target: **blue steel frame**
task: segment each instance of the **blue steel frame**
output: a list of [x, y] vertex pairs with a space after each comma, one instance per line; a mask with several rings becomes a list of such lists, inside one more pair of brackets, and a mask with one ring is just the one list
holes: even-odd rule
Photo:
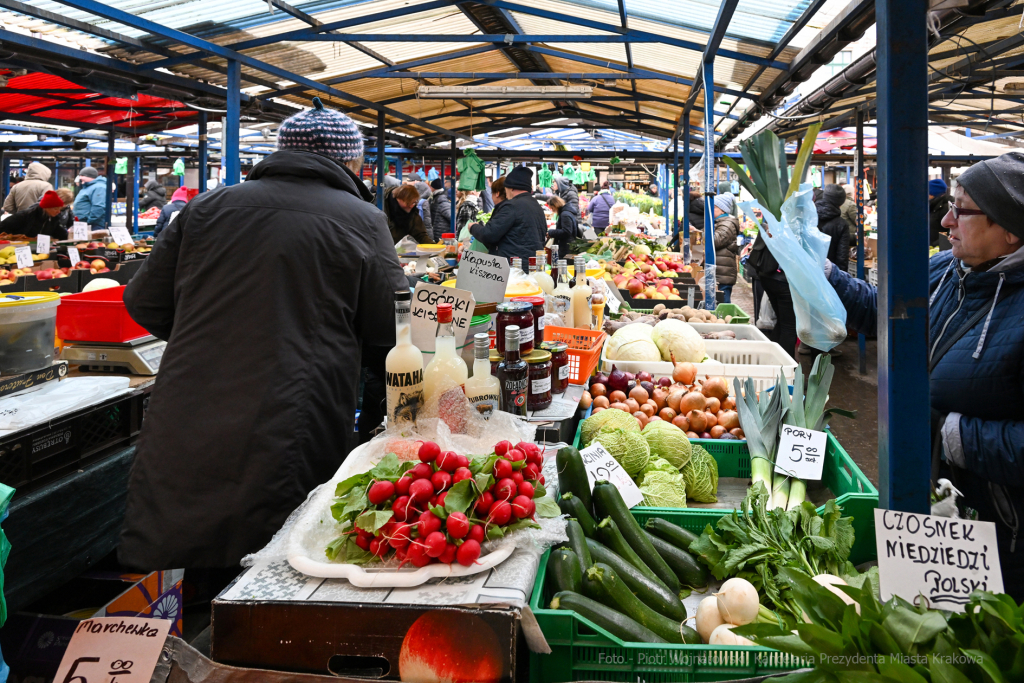
[[227, 64], [228, 72], [226, 115], [222, 124], [222, 163], [225, 169], [225, 185], [231, 186], [240, 183], [239, 135], [240, 131], [240, 85], [241, 75], [239, 62], [235, 60], [229, 60]]
[[[704, 190], [705, 205], [704, 226], [704, 260], [705, 264], [704, 281], [705, 297], [704, 306], [705, 310], [714, 310], [716, 306], [716, 298], [717, 282], [715, 270], [714, 215], [714, 198], [717, 188], [714, 183], [715, 157], [714, 142], [714, 120], [713, 107], [706, 106], [704, 114], [704, 135], [705, 139], [704, 156], [705, 183]], [[713, 57], [702, 64], [702, 74], [705, 84], [706, 92], [712, 92], [711, 87], [713, 79]]]

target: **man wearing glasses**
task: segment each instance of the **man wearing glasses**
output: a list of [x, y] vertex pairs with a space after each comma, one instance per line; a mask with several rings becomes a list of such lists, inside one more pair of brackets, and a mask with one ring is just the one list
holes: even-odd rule
[[[977, 519], [996, 523], [1005, 589], [1016, 601], [1024, 600], [1024, 529], [1020, 529], [1024, 510], [1024, 249], [1024, 152], [1013, 152], [974, 165], [961, 175], [941, 225], [949, 231], [950, 251], [941, 251], [930, 259], [929, 336], [929, 362], [935, 472], [941, 470], [963, 494], [961, 516], [977, 513]], [[826, 274], [847, 309], [849, 326], [871, 336], [876, 332], [876, 289], [826, 262]]]

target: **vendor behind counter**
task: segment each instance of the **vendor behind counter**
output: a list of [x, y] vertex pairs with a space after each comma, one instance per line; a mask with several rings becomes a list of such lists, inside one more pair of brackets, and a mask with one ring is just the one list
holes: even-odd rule
[[2, 222], [4, 232], [35, 237], [41, 234], [47, 235], [56, 240], [62, 240], [67, 238], [74, 221], [72, 209], [73, 195], [71, 191], [65, 188], [46, 191], [41, 197], [37, 205], [14, 213]]

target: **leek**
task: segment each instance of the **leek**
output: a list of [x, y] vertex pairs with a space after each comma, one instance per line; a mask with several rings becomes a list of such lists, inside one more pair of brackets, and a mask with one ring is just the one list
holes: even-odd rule
[[767, 490], [772, 490], [772, 477], [780, 430], [785, 411], [782, 394], [786, 392], [773, 391], [770, 396], [764, 391], [759, 402], [752, 378], [747, 378], [745, 387], [741, 386], [739, 379], [734, 377], [735, 394], [740, 423], [746, 438], [751, 462], [751, 475], [752, 483], [762, 482]]

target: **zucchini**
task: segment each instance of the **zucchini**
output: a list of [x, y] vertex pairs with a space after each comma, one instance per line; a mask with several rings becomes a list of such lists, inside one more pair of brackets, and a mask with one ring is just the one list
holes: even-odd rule
[[567, 523], [566, 530], [568, 538], [568, 543], [567, 547], [575, 553], [580, 569], [581, 576], [593, 563], [581, 525], [574, 519], [569, 519]]
[[588, 569], [583, 579], [584, 594], [608, 606], [618, 610], [671, 643], [685, 643], [689, 634], [683, 631], [683, 624], [660, 614], [645, 604], [634, 595], [611, 567], [601, 562]]
[[589, 512], [593, 511], [592, 496], [588, 476], [579, 451], [575, 447], [567, 446], [558, 450], [556, 457], [556, 467], [558, 482], [559, 494], [572, 493], [581, 501], [585, 510]]
[[649, 540], [659, 554], [667, 563], [678, 578], [681, 584], [694, 588], [699, 588], [707, 585], [709, 576], [708, 569], [702, 565], [689, 553], [645, 531]]
[[648, 537], [627, 508], [617, 488], [608, 481], [600, 480], [595, 483], [593, 494], [595, 509], [601, 517], [610, 517], [615, 523], [622, 536], [640, 559], [672, 592], [679, 593], [681, 586], [677, 576], [651, 543]]
[[634, 620], [596, 601], [574, 592], [564, 591], [555, 595], [550, 604], [551, 609], [572, 611], [625, 642], [666, 643], [667, 641]]
[[623, 582], [640, 600], [659, 613], [674, 620], [682, 621], [686, 619], [686, 610], [679, 598], [660, 583], [649, 579], [635, 567], [596, 540], [587, 539], [587, 544], [594, 562], [600, 562], [612, 567]]
[[557, 593], [563, 591], [569, 591], [578, 592], [582, 590], [582, 576], [578, 557], [570, 548], [555, 548], [550, 553], [546, 568], [547, 578], [550, 583], [551, 593]]
[[591, 513], [583, 505], [581, 499], [571, 492], [566, 492], [558, 499], [558, 504], [563, 514], [578, 521], [583, 530], [584, 534], [587, 538], [593, 537], [596, 522]]
[[606, 517], [597, 525], [596, 532], [597, 539], [624, 560], [633, 566], [650, 580], [660, 584], [672, 592], [643, 561], [626, 541], [614, 521], [610, 517]]
[[648, 519], [644, 526], [649, 533], [683, 550], [687, 550], [692, 542], [698, 540], [699, 536], [694, 534], [688, 530], [660, 518], [653, 517]]

